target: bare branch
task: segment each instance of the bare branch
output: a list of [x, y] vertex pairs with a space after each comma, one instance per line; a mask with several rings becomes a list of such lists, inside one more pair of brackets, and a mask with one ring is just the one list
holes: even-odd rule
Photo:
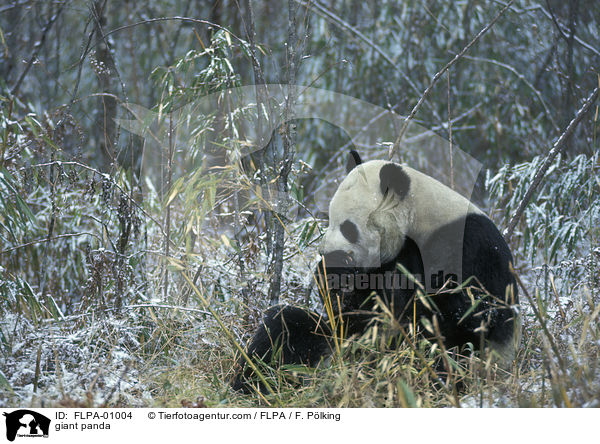
[[90, 236], [102, 241], [101, 237], [93, 233], [87, 232], [82, 232], [78, 233], [70, 233], [58, 235], [51, 237], [47, 237], [41, 238], [3, 250], [0, 250], [0, 255], [4, 254], [23, 248], [37, 244], [46, 243], [50, 241], [66, 238], [69, 238], [83, 236]]
[[203, 310], [176, 305], [160, 304], [144, 303], [146, 304], [137, 304], [127, 305], [123, 307], [128, 309], [137, 308], [155, 308], [175, 310], [184, 311], [205, 315], [210, 315], [210, 312]]
[[[419, 94], [420, 90], [407, 74], [400, 68], [398, 63], [394, 62], [383, 50], [370, 39], [354, 27], [321, 5], [316, 1], [310, 1], [294, 0], [304, 7], [313, 9], [316, 13], [343, 29], [349, 32], [372, 48], [376, 52], [388, 63], [393, 67], [416, 93]], [[442, 123], [442, 120], [434, 108], [427, 104], [429, 108], [438, 122]]]
[[[549, 19], [553, 21], [556, 26], [559, 27], [559, 32], [563, 34], [563, 36], [566, 31], [566, 26], [559, 22], [557, 18], [552, 16], [548, 11], [538, 4], [539, 5], [528, 6], [530, 7], [521, 8], [511, 7], [510, 10], [517, 14], [521, 14], [538, 11], [541, 11], [544, 16]], [[581, 39], [577, 36], [574, 36], [574, 40], [581, 46], [592, 52], [598, 56], [600, 56], [600, 51]], [[500, 0], [494, 0], [494, 2], [504, 6], [506, 3]]]
[[445, 72], [452, 66], [495, 24], [498, 20], [508, 9], [515, 0], [510, 0], [492, 20], [492, 21], [485, 26], [463, 49], [434, 76], [430, 84], [423, 93], [415, 106], [405, 121], [395, 142], [390, 148], [388, 155], [388, 159], [392, 159], [394, 153], [400, 144], [409, 124], [421, 107], [433, 89], [435, 85]]
[[567, 140], [569, 139], [580, 122], [592, 106], [598, 97], [599, 87], [596, 87], [579, 110], [576, 115], [553, 145], [551, 149], [548, 153], [544, 162], [537, 171], [531, 184], [519, 206], [515, 214], [510, 221], [507, 228], [503, 233], [504, 237], [508, 241], [512, 235], [518, 221], [522, 215], [532, 196], [550, 166], [556, 157], [563, 149]]
[[[298, 41], [297, 31], [296, 10], [294, 6], [294, 0], [288, 0], [288, 37], [286, 47], [286, 68], [284, 81], [287, 85], [287, 94], [284, 111], [285, 119], [283, 128], [282, 141], [283, 152], [278, 160], [277, 188], [279, 193], [278, 197], [281, 213], [285, 214], [288, 204], [286, 198], [288, 190], [288, 178], [292, 165], [295, 153], [296, 137], [294, 118], [295, 114], [294, 105], [296, 98], [296, 76], [299, 60], [297, 49]], [[278, 304], [281, 290], [281, 281], [284, 257], [285, 238], [284, 227], [278, 216], [279, 223], [274, 226], [275, 232], [273, 250], [273, 271], [270, 292], [270, 301], [272, 305]]]
[[62, 4], [54, 15], [50, 17], [43, 29], [42, 34], [38, 42], [34, 45], [34, 49], [33, 53], [28, 61], [24, 70], [16, 82], [11, 91], [11, 95], [15, 96], [18, 92], [23, 81], [37, 57], [46, 40], [46, 37], [53, 25], [60, 15], [65, 4]]
[[[547, 11], [542, 7], [538, 9], [540, 9], [545, 16], [553, 21], [559, 30], [563, 36], [566, 29], [566, 26], [562, 24]], [[598, 56], [600, 56], [600, 50], [597, 49], [577, 36], [574, 36], [574, 41], [578, 43], [578, 44], [592, 52]]]
[[61, 166], [73, 166], [87, 170], [99, 176], [104, 180], [110, 181], [112, 186], [116, 187], [130, 202], [132, 204], [138, 208], [142, 214], [157, 225], [165, 238], [167, 236], [161, 223], [158, 221], [151, 215], [127, 192], [108, 174], [102, 172], [89, 166], [76, 161], [64, 161], [56, 160], [58, 161], [53, 161], [25, 166], [20, 168], [20, 172], [28, 169], [41, 168], [54, 165]]
[[[186, 23], [200, 24], [205, 25], [228, 32], [231, 36], [234, 39], [241, 43], [243, 43], [241, 39], [226, 27], [220, 25], [206, 20], [190, 18], [191, 17], [175, 16], [171, 16], [169, 17], [161, 17], [148, 19], [125, 25], [115, 28], [104, 34], [103, 38], [105, 38], [113, 34], [123, 30], [128, 29], [142, 25], [170, 21], [180, 21]], [[95, 42], [93, 46], [96, 46], [102, 39], [102, 37]]]
[[561, 130], [552, 115], [540, 92], [532, 83], [528, 81], [526, 77], [510, 65], [498, 61], [493, 59], [469, 56], [464, 55], [464, 58], [470, 60], [486, 63], [493, 64], [503, 68], [511, 72], [528, 87], [532, 90], [538, 99], [542, 106], [544, 110], [545, 115], [552, 125], [557, 132]]

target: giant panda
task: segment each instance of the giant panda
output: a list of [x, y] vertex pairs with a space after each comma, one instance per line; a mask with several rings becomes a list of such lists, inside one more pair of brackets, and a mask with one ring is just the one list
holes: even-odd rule
[[[476, 348], [484, 346], [506, 364], [512, 360], [519, 339], [518, 292], [512, 269], [512, 256], [504, 239], [492, 221], [470, 201], [433, 178], [407, 166], [379, 159], [363, 163], [356, 151], [351, 151], [347, 165], [347, 175], [332, 198], [329, 208], [329, 224], [320, 248], [321, 257], [315, 275], [325, 315], [297, 307], [277, 306], [269, 309], [247, 349], [249, 357], [274, 364], [303, 364], [314, 366], [332, 351], [332, 327], [341, 328], [345, 337], [362, 333], [373, 323], [382, 304], [403, 324], [422, 323], [436, 326], [436, 332], [430, 332], [431, 337], [440, 336], [446, 348], [461, 347], [471, 342]], [[243, 360], [233, 383], [234, 389], [249, 390], [247, 379], [253, 372]]]

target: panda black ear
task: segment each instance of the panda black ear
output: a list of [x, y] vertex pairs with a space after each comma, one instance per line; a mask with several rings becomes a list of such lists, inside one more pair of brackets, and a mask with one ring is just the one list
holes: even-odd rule
[[362, 161], [359, 155], [355, 150], [351, 150], [348, 157], [346, 165], [346, 172], [347, 174], [351, 171], [358, 165], [359, 165], [363, 162]]
[[407, 174], [400, 165], [393, 163], [389, 163], [380, 168], [380, 185], [381, 191], [384, 196], [391, 190], [401, 199], [404, 199], [408, 193], [410, 186], [410, 179]]

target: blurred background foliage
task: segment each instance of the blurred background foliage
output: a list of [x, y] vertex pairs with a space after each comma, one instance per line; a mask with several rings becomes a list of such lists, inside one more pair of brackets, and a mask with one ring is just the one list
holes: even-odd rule
[[[209, 1], [182, 0], [145, 2], [19, 1], [5, 3], [0, 10], [0, 26], [3, 32], [0, 77], [8, 90], [14, 89], [33, 53], [37, 54], [18, 90], [18, 100], [39, 115], [60, 112], [66, 103], [85, 137], [86, 147], [103, 145], [105, 125], [99, 123], [124, 111], [105, 109], [109, 97], [98, 97], [99, 93], [113, 94], [119, 104], [126, 101], [151, 108], [159, 102], [164, 90], [152, 82], [150, 74], [156, 69], [169, 71], [191, 50], [202, 51], [210, 42], [217, 28], [174, 19], [134, 25], [145, 20], [176, 16], [202, 19], [224, 26], [234, 35], [246, 38], [247, 4], [233, 0]], [[453, 127], [456, 144], [491, 168], [511, 160], [528, 160], [543, 151], [570, 119], [578, 101], [595, 85], [600, 52], [598, 46], [600, 5], [595, 0], [557, 1], [516, 1], [499, 21], [450, 72], [450, 91], [440, 82], [417, 120], [430, 129], [447, 122], [447, 103], [450, 96], [452, 117], [466, 115]], [[485, 26], [504, 3], [500, 1], [375, 1], [299, 2], [298, 29], [302, 56], [296, 83], [310, 85], [350, 95], [406, 116], [434, 74]], [[256, 42], [260, 45], [259, 58], [267, 84], [283, 81], [288, 10], [274, 2], [255, 2]], [[203, 87], [190, 91], [200, 95], [235, 81], [245, 85], [254, 84], [252, 65], [243, 46], [235, 42], [221, 58], [231, 65], [237, 79], [202, 81], [202, 68], [223, 69], [215, 57], [199, 57], [193, 74]], [[313, 123], [302, 130], [302, 152], [319, 151], [324, 157], [340, 148], [339, 136]], [[571, 153], [590, 153], [591, 126], [583, 126], [570, 148]], [[122, 153], [136, 145], [119, 130], [113, 153]], [[103, 151], [89, 148], [78, 153], [98, 165], [104, 165]], [[77, 155], [79, 146], [73, 141], [62, 146], [68, 154]], [[50, 20], [54, 23], [44, 32]]]

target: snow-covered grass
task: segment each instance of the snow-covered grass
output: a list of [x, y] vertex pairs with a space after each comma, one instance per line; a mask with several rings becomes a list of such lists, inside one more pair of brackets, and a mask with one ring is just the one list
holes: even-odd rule
[[[87, 406], [330, 406], [428, 406], [597, 406], [600, 398], [600, 338], [598, 293], [581, 284], [580, 290], [569, 294], [556, 291], [544, 296], [533, 284], [529, 289], [529, 300], [521, 291], [524, 316], [523, 337], [519, 353], [512, 367], [506, 371], [476, 357], [461, 359], [451, 381], [461, 381], [462, 387], [458, 392], [439, 371], [439, 360], [453, 359], [425, 340], [405, 341], [398, 346], [390, 346], [391, 341], [397, 334], [392, 321], [383, 315], [377, 327], [368, 331], [362, 338], [349, 338], [327, 364], [317, 369], [287, 369], [266, 374], [275, 389], [275, 395], [233, 393], [228, 384], [235, 370], [236, 349], [223, 328], [192, 293], [184, 307], [179, 296], [167, 301], [149, 300], [115, 309], [91, 305], [82, 313], [56, 318], [49, 316], [34, 321], [27, 313], [12, 312], [5, 307], [0, 325], [2, 357], [0, 367], [5, 379], [0, 392], [0, 406], [70, 405]], [[215, 313], [241, 345], [249, 338], [266, 306], [267, 293], [252, 289], [249, 307], [242, 305], [234, 283], [235, 268], [222, 267], [229, 256], [227, 249], [220, 247], [213, 252], [213, 267], [204, 269], [200, 282], [216, 284], [201, 286]], [[296, 289], [299, 277], [310, 271], [310, 264], [291, 260], [286, 272], [285, 291], [287, 302], [304, 304], [304, 293]], [[181, 282], [175, 272], [172, 277], [174, 295]], [[527, 281], [535, 281], [542, 269], [530, 271]]]

